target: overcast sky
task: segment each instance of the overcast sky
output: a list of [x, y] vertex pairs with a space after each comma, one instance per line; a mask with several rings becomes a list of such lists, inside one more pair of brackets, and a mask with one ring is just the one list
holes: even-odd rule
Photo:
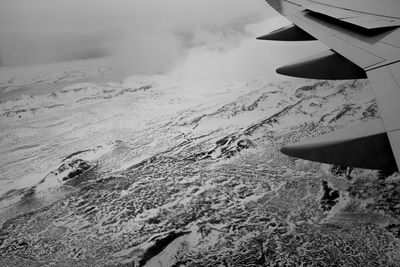
[[0, 0], [0, 56], [3, 65], [33, 64], [110, 55], [119, 65], [139, 69], [151, 68], [155, 66], [164, 66], [164, 70], [175, 75], [204, 80], [222, 79], [238, 79], [243, 80], [256, 79], [269, 76], [279, 64], [283, 64], [322, 49], [321, 45], [316, 44], [269, 42], [255, 40], [255, 37], [266, 33], [289, 23], [261, 0], [34, 0]]

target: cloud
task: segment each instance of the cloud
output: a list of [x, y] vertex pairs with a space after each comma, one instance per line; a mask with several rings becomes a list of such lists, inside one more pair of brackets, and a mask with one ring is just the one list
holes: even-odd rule
[[288, 23], [284, 18], [277, 17], [277, 13], [260, 1], [235, 0], [51, 0], [0, 0], [0, 61], [4, 65], [35, 64], [104, 56], [108, 56], [113, 66], [138, 72], [167, 72], [175, 76], [195, 81], [211, 81], [225, 79], [246, 79], [273, 78], [274, 69], [278, 65], [299, 57], [299, 51], [304, 54], [322, 48], [317, 45], [291, 44], [257, 41], [255, 37], [268, 32]]
[[[180, 32], [189, 32], [193, 29], [200, 26], [211, 26], [224, 27], [244, 17], [256, 18], [266, 11], [258, 1], [231, 0], [112, 0], [37, 0], [33, 2], [29, 0], [1, 0], [0, 5], [0, 47], [4, 62], [11, 64], [32, 64], [72, 57], [81, 50], [89, 51], [91, 47], [98, 52], [116, 54], [121, 57], [122, 52], [129, 60], [138, 61], [146, 61], [146, 55], [151, 61], [157, 54], [161, 57], [173, 57], [181, 47], [180, 40], [176, 34]], [[143, 46], [149, 46], [146, 52]], [[97, 43], [92, 42], [97, 39]]]
[[276, 42], [260, 41], [255, 39], [256, 37], [291, 23], [283, 17], [272, 17], [260, 22], [251, 24], [245, 25], [243, 31], [234, 32], [223, 34], [210, 32], [203, 29], [197, 31], [193, 38], [199, 45], [188, 50], [186, 56], [171, 70], [171, 74], [183, 79], [188, 79], [198, 83], [214, 82], [218, 80], [232, 80], [245, 81], [263, 79], [271, 80], [283, 77], [275, 74], [275, 69], [280, 66], [326, 49], [325, 46], [318, 42]]

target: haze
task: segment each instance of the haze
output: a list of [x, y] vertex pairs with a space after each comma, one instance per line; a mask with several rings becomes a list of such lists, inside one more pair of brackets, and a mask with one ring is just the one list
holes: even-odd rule
[[289, 23], [263, 2], [258, 0], [95, 0], [2, 0], [0, 4], [0, 66], [9, 66], [55, 62], [100, 57], [106, 57], [116, 65], [134, 70], [144, 70], [149, 69], [154, 72], [167, 72], [177, 76], [201, 80], [228, 79], [255, 79], [273, 75], [273, 70], [279, 65], [322, 49], [320, 44], [306, 44], [302, 43], [288, 44], [258, 41], [254, 38]]

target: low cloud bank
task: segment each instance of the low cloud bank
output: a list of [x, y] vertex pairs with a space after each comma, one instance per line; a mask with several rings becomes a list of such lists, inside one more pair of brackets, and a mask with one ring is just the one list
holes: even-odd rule
[[223, 34], [213, 32], [202, 29], [198, 30], [193, 38], [199, 45], [193, 47], [187, 51], [186, 56], [181, 59], [171, 71], [172, 75], [197, 82], [206, 82], [220, 80], [232, 80], [247, 81], [259, 79], [265, 79], [269, 80], [281, 77], [275, 73], [275, 69], [280, 66], [286, 64], [327, 49], [325, 46], [318, 42], [287, 42], [265, 41], [255, 40], [256, 37], [267, 33], [281, 27], [288, 25], [290, 22], [284, 18], [279, 16], [270, 18], [257, 23], [245, 24], [242, 31], [229, 30]]
[[100, 0], [37, 0], [33, 3], [28, 0], [2, 0], [0, 4], [0, 65], [7, 66], [55, 62], [100, 57], [108, 57], [113, 66], [134, 72], [167, 73], [177, 77], [198, 82], [226, 79], [244, 79], [273, 78], [274, 68], [278, 65], [299, 57], [300, 53], [305, 54], [321, 49], [321, 45], [295, 43], [291, 44], [257, 41], [255, 37], [290, 23], [281, 17], [277, 17], [277, 13], [260, 1], [236, 0], [145, 0], [116, 0], [112, 1]]

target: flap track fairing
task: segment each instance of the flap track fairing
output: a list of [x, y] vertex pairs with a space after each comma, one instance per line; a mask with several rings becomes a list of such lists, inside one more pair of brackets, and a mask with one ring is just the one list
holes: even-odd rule
[[319, 79], [335, 80], [356, 79], [360, 79], [367, 78], [365, 71], [360, 67], [355, 64], [344, 57], [338, 54], [332, 50], [329, 50], [313, 56], [291, 64], [281, 67], [276, 70], [277, 73], [284, 75], [302, 78]]
[[256, 39], [260, 40], [281, 41], [305, 41], [316, 40], [315, 38], [297, 26], [292, 24], [276, 30], [268, 34], [261, 36]]
[[393, 171], [397, 171], [397, 167], [387, 134], [380, 119], [368, 122], [359, 124], [342, 129], [313, 139], [308, 142], [298, 144], [288, 145], [281, 148], [281, 152], [289, 156], [324, 163], [361, 168], [382, 170]]

